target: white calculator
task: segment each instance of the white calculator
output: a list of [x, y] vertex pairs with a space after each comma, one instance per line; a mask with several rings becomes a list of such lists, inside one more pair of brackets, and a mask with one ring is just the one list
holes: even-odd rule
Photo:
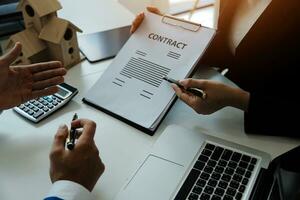
[[77, 89], [65, 83], [61, 83], [63, 84], [58, 85], [59, 91], [56, 93], [52, 95], [43, 97], [37, 99], [31, 100], [16, 107], [14, 109], [17, 113], [29, 120], [35, 123], [37, 123], [43, 119], [50, 115], [62, 107], [67, 103], [78, 93]]

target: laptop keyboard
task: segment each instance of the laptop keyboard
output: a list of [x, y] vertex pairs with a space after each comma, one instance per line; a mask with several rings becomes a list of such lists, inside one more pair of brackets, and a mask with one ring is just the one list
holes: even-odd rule
[[216, 145], [207, 143], [182, 186], [174, 200], [181, 200], [185, 199], [192, 200], [240, 200], [243, 196], [250, 178], [257, 162], [257, 159]]

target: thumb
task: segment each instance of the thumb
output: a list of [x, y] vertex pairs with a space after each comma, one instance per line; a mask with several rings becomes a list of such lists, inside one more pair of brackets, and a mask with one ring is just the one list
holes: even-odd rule
[[2, 60], [5, 64], [5, 65], [9, 66], [18, 58], [22, 51], [22, 46], [20, 42], [17, 42], [13, 48], [6, 54], [1, 58]]
[[53, 144], [52, 150], [64, 150], [67, 137], [68, 137], [68, 129], [66, 125], [61, 125], [58, 130], [55, 136]]

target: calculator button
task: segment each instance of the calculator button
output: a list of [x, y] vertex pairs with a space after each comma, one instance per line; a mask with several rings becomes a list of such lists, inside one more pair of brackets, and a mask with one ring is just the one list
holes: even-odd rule
[[44, 112], [40, 110], [34, 114], [33, 117], [36, 118], [40, 117]]
[[31, 103], [27, 102], [24, 104], [26, 107], [30, 105], [30, 104]]
[[41, 103], [45, 106], [47, 106], [49, 103], [47, 101], [43, 100]]
[[33, 115], [35, 113], [31, 110], [30, 109], [27, 113], [30, 115]]
[[32, 103], [34, 104], [32, 105], [38, 106], [40, 104], [36, 101]]
[[38, 108], [34, 107], [33, 110], [34, 112], [38, 112], [40, 110]]
[[55, 106], [59, 104], [55, 101], [52, 102], [52, 104]]
[[59, 103], [63, 102], [59, 99], [55, 100]]
[[50, 103], [54, 102], [53, 101], [53, 100], [49, 98], [49, 99], [46, 100]]
[[29, 110], [26, 106], [23, 110], [23, 111], [27, 113]]
[[28, 108], [33, 109], [34, 107], [31, 103], [28, 107], [27, 105]]
[[44, 101], [41, 97], [40, 99], [39, 97], [38, 102], [42, 103]]
[[51, 109], [54, 107], [52, 104], [49, 104], [47, 107]]
[[48, 112], [50, 110], [46, 107], [44, 107], [43, 110], [44, 112]]
[[23, 110], [25, 107], [23, 104], [17, 107], [19, 107], [19, 108]]
[[54, 100], [58, 99], [56, 97], [52, 97], [53, 101]]
[[37, 105], [39, 109], [43, 109], [45, 107], [41, 104], [39, 104]]

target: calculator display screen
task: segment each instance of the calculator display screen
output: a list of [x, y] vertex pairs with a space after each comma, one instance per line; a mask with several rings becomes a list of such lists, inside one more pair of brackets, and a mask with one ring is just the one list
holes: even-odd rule
[[67, 98], [65, 97], [69, 96], [69, 94], [70, 92], [62, 89], [62, 88], [59, 87], [59, 91], [56, 93], [59, 95], [63, 98]]

